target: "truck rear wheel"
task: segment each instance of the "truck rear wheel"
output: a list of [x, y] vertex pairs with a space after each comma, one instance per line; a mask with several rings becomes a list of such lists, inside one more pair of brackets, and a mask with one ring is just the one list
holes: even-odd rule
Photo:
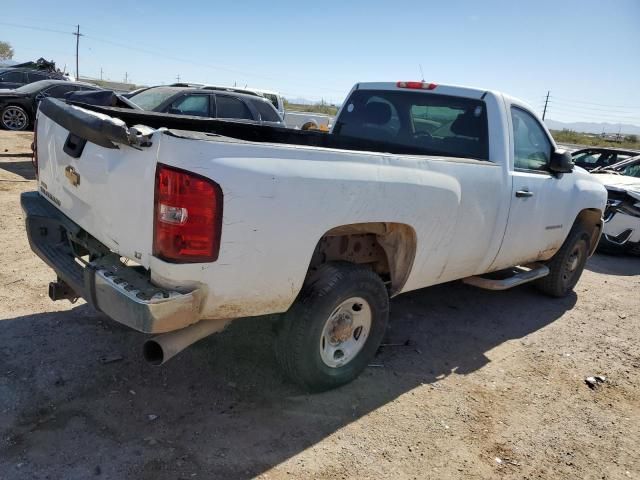
[[549, 275], [536, 281], [535, 285], [539, 290], [548, 295], [556, 297], [563, 297], [569, 294], [573, 289], [577, 283], [584, 269], [588, 257], [590, 237], [589, 233], [581, 225], [576, 225], [572, 229], [564, 243], [558, 252], [546, 264], [550, 271]]
[[366, 367], [375, 354], [383, 338], [388, 321], [389, 301], [388, 293], [380, 277], [367, 268], [343, 262], [332, 262], [320, 266], [317, 272], [309, 277], [295, 303], [283, 317], [276, 342], [276, 354], [278, 361], [287, 377], [309, 391], [323, 391], [338, 387], [355, 379]]

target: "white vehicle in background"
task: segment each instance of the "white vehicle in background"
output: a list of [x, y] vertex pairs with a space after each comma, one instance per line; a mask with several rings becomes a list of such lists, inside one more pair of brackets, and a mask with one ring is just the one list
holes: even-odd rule
[[163, 334], [145, 343], [145, 358], [158, 366], [194, 342], [221, 329], [234, 318], [278, 314], [275, 355], [288, 377], [309, 390], [326, 390], [350, 382], [369, 364], [385, 335], [390, 296], [458, 279], [475, 286], [499, 291], [533, 280], [541, 291], [557, 298], [571, 293], [600, 238], [607, 191], [592, 175], [572, 165], [570, 154], [558, 150], [548, 130], [525, 103], [496, 91], [416, 82], [358, 83], [346, 100], [330, 133], [203, 119], [190, 120], [161, 113], [43, 100], [38, 114], [34, 157], [39, 190], [21, 194], [30, 246], [57, 274], [58, 280], [50, 284], [49, 295], [54, 300], [83, 298], [113, 319], [141, 332]]
[[636, 156], [606, 167], [592, 169], [591, 174], [604, 185], [608, 193], [607, 206], [604, 217], [604, 231], [599, 245], [602, 251], [628, 253], [640, 256], [640, 156]]
[[303, 130], [316, 130], [329, 131], [330, 128], [333, 122], [333, 117], [328, 115], [309, 112], [290, 111], [292, 110], [286, 112], [285, 121], [286, 127]]

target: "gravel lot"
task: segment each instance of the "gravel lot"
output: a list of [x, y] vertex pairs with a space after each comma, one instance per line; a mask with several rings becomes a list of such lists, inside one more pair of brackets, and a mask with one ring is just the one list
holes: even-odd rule
[[[393, 300], [388, 343], [395, 344], [381, 349], [373, 365], [355, 383], [331, 392], [309, 397], [285, 382], [277, 369], [271, 349], [273, 330], [264, 318], [236, 321], [228, 331], [204, 340], [159, 369], [145, 365], [140, 357], [143, 336], [115, 323], [82, 303], [50, 302], [46, 287], [55, 275], [28, 249], [19, 202], [19, 192], [36, 189], [28, 153], [31, 134], [0, 131], [0, 386], [0, 479], [70, 479], [315, 478], [426, 478], [609, 479], [640, 478], [640, 258], [597, 255], [591, 259], [575, 294], [562, 300], [546, 299], [528, 285], [500, 294], [453, 283], [406, 294]], [[605, 375], [607, 382], [592, 391], [583, 380], [590, 375]]]

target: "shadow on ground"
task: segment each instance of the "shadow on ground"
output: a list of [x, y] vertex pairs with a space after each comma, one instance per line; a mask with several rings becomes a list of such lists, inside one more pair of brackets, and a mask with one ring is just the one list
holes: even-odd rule
[[203, 340], [161, 368], [148, 367], [139, 357], [142, 337], [83, 305], [66, 312], [37, 314], [0, 322], [0, 429], [4, 432], [0, 449], [0, 471], [15, 472], [15, 478], [30, 478], [45, 472], [68, 479], [86, 478], [99, 472], [109, 478], [153, 479], [206, 478], [214, 471], [217, 478], [250, 478], [288, 459], [354, 421], [420, 385], [453, 374], [465, 375], [476, 371], [488, 363], [487, 352], [505, 341], [521, 338], [549, 324], [575, 305], [576, 297], [548, 299], [526, 285], [508, 292], [487, 292], [454, 282], [404, 295], [393, 301], [387, 343], [409, 342], [409, 346], [383, 347], [374, 362], [382, 367], [369, 367], [357, 381], [336, 391], [307, 396], [281, 378], [272, 353], [272, 325], [264, 319], [237, 320], [226, 332]]
[[[35, 180], [35, 171], [31, 160], [27, 160], [23, 161], [15, 161], [11, 162], [7, 161], [0, 161], [0, 170], [4, 170], [11, 173], [18, 175], [26, 179], [31, 180]], [[10, 155], [14, 157], [18, 155]], [[2, 155], [0, 153], [0, 158]]]
[[640, 257], [626, 254], [608, 254], [599, 252], [588, 260], [586, 267], [587, 270], [597, 273], [618, 276], [631, 276], [640, 275]]

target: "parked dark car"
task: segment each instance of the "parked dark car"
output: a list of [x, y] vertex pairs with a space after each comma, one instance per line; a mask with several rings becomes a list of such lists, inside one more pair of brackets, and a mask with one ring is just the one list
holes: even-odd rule
[[61, 80], [45, 80], [25, 85], [19, 88], [12, 90], [0, 90], [0, 125], [4, 128], [10, 130], [24, 130], [33, 126], [33, 122], [39, 103], [42, 99], [47, 97], [62, 98], [68, 93], [82, 90], [100, 90], [100, 87], [89, 84], [78, 82], [72, 82]]
[[129, 97], [130, 101], [144, 110], [174, 114], [223, 119], [237, 120], [277, 126], [284, 126], [282, 119], [272, 104], [266, 99], [260, 96], [243, 94], [234, 92], [191, 87], [165, 86], [158, 86], [143, 90]]
[[45, 80], [54, 80], [69, 81], [69, 79], [59, 72], [52, 72], [25, 68], [7, 67], [0, 67], [0, 89], [15, 89], [27, 84]]
[[605, 148], [591, 147], [572, 152], [571, 154], [574, 164], [579, 166], [589, 171], [594, 169], [607, 167], [632, 157], [640, 154], [640, 151], [611, 148]]

